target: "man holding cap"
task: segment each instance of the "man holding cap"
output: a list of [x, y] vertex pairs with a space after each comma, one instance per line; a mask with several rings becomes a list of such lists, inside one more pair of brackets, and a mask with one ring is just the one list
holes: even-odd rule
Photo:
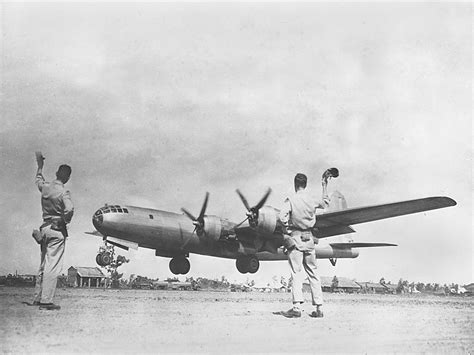
[[65, 240], [67, 236], [67, 230], [66, 225], [71, 221], [74, 211], [69, 191], [64, 186], [69, 180], [71, 173], [71, 168], [67, 165], [61, 165], [56, 173], [56, 180], [50, 182], [46, 182], [42, 174], [43, 164], [44, 158], [40, 152], [36, 152], [38, 168], [35, 181], [38, 188], [41, 193], [41, 200], [43, 216], [43, 223], [40, 228], [41, 238], [40, 244], [41, 254], [41, 261], [36, 283], [34, 299], [32, 305], [39, 305], [40, 309], [53, 310], [59, 310], [60, 306], [53, 303], [53, 299], [56, 291], [57, 279], [62, 268], [62, 263], [65, 247]]
[[285, 246], [288, 252], [288, 259], [291, 270], [292, 282], [292, 294], [293, 308], [286, 312], [280, 313], [286, 317], [291, 318], [301, 317], [301, 307], [304, 301], [302, 288], [304, 279], [306, 273], [309, 280], [314, 310], [309, 316], [319, 318], [324, 316], [321, 307], [323, 303], [320, 277], [317, 273], [317, 269], [315, 251], [315, 243], [313, 238], [312, 229], [316, 222], [316, 208], [326, 208], [329, 204], [329, 199], [327, 195], [327, 178], [323, 174], [322, 185], [322, 202], [316, 199], [306, 191], [307, 179], [306, 175], [298, 173], [294, 179], [295, 194], [287, 198], [280, 213], [280, 219], [286, 230], [284, 234]]

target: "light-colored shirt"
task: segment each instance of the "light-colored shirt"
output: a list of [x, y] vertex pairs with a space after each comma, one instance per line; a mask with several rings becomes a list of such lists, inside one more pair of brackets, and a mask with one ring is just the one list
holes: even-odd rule
[[306, 189], [300, 189], [292, 196], [285, 199], [283, 208], [280, 212], [280, 220], [288, 229], [307, 230], [315, 226], [316, 220], [316, 208], [324, 208], [329, 204], [327, 196], [323, 196], [323, 201], [320, 201], [308, 193]]
[[74, 210], [73, 204], [71, 199], [70, 192], [65, 188], [63, 183], [59, 180], [55, 180], [51, 182], [46, 182], [41, 172], [36, 175], [35, 182], [41, 194], [41, 200], [43, 216], [44, 221], [48, 220], [52, 218], [62, 217], [66, 223], [70, 222], [72, 218]]

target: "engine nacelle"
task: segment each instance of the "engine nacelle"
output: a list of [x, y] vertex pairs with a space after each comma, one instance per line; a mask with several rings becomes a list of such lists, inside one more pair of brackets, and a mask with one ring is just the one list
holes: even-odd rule
[[268, 206], [263, 206], [258, 212], [258, 222], [256, 227], [257, 231], [263, 234], [273, 234], [277, 226], [278, 218], [278, 214], [276, 210], [272, 207]]
[[222, 222], [220, 218], [216, 216], [205, 216], [204, 219], [204, 237], [210, 240], [216, 241], [220, 239], [222, 230]]

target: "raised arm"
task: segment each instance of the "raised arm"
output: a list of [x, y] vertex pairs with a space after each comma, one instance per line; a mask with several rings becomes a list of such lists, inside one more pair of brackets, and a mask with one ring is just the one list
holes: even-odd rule
[[320, 203], [319, 201], [319, 206], [316, 207], [318, 208], [322, 208], [324, 209], [328, 207], [329, 205], [330, 200], [328, 196], [327, 189], [327, 180], [323, 178], [322, 183], [322, 197]]
[[37, 171], [35, 181], [35, 183], [40, 191], [42, 191], [43, 186], [45, 182], [45, 180], [43, 176], [42, 171], [44, 164], [44, 159], [45, 159], [41, 152], [36, 152], [35, 155], [36, 155], [37, 167]]

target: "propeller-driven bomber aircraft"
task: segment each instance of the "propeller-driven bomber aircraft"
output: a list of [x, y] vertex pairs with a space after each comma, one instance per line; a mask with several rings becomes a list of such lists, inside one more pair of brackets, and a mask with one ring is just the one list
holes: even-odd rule
[[[88, 233], [102, 237], [105, 243], [99, 250], [95, 261], [101, 266], [108, 266], [113, 260], [113, 246], [127, 250], [142, 247], [155, 250], [156, 256], [171, 258], [169, 265], [170, 271], [174, 274], [187, 274], [190, 269], [189, 254], [193, 253], [236, 260], [236, 267], [240, 273], [255, 273], [259, 268], [259, 261], [276, 260], [286, 260], [287, 256], [283, 246], [283, 232], [278, 209], [264, 205], [272, 189], [268, 189], [259, 202], [251, 207], [242, 193], [236, 190], [246, 209], [247, 218], [238, 224], [217, 216], [206, 215], [209, 193], [206, 193], [202, 207], [197, 217], [183, 207], [183, 214], [131, 206], [106, 205], [95, 212], [92, 218], [93, 224], [97, 231]], [[348, 208], [344, 196], [336, 191], [331, 195], [329, 207], [317, 215], [316, 222], [312, 230], [316, 242], [321, 239], [355, 232], [352, 225], [388, 218], [442, 208], [456, 205], [455, 201], [448, 197], [432, 197], [364, 207]], [[321, 259], [329, 259], [334, 266], [338, 258], [356, 258], [359, 254], [358, 248], [392, 246], [397, 245], [385, 243], [335, 242], [324, 245], [316, 245], [316, 258]]]

